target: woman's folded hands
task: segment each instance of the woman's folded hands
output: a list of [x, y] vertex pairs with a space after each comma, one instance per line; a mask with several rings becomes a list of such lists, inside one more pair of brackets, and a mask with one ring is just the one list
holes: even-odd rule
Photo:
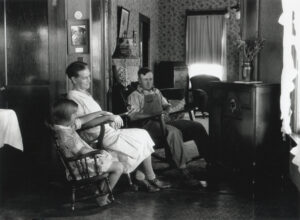
[[118, 115], [111, 115], [112, 119], [113, 122], [109, 124], [114, 128], [117, 129], [120, 129], [123, 125], [124, 124], [122, 118]]

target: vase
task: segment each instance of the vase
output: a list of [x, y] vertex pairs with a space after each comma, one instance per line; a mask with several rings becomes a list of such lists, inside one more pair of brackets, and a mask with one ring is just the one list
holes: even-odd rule
[[252, 63], [250, 62], [244, 62], [242, 66], [242, 79], [245, 81], [250, 81], [252, 76], [251, 77], [253, 66], [252, 68]]

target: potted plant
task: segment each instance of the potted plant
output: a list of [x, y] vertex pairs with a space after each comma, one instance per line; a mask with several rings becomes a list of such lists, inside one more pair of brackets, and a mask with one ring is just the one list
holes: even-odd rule
[[256, 38], [254, 39], [250, 39], [246, 40], [238, 39], [238, 47], [241, 51], [243, 55], [242, 75], [243, 79], [250, 79], [251, 77], [253, 61], [263, 47], [264, 45], [265, 39], [260, 38]]

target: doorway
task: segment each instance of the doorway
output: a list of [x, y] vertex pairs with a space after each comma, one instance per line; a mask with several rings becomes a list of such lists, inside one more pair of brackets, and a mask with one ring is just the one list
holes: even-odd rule
[[139, 14], [139, 49], [140, 61], [141, 67], [149, 67], [150, 49], [150, 18], [142, 14]]

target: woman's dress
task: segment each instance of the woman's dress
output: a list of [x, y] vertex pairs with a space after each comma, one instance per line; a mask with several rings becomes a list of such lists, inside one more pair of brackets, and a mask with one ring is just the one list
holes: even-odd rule
[[[151, 155], [154, 151], [153, 149], [154, 143], [151, 138], [147, 131], [143, 129], [115, 129], [108, 124], [105, 124], [105, 131], [103, 139], [103, 147], [108, 151], [114, 156], [118, 158], [121, 163], [123, 164], [125, 172], [129, 173], [136, 169], [139, 164], [145, 159]], [[81, 92], [76, 90], [71, 90], [68, 94], [68, 98], [74, 101], [78, 104], [78, 109], [77, 113], [79, 117], [83, 115], [91, 113], [102, 110], [98, 103], [96, 102], [90, 94]], [[100, 130], [100, 126], [81, 132], [80, 135], [84, 140], [88, 141], [93, 140], [99, 136]]]

